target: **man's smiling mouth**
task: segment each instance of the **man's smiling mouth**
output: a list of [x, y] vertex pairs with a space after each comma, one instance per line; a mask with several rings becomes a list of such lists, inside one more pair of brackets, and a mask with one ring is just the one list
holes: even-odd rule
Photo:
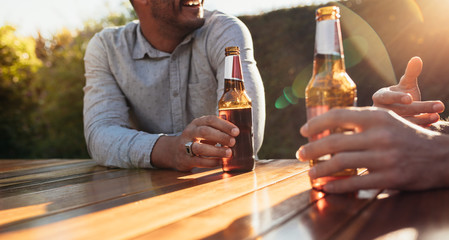
[[186, 0], [188, 1], [183, 1], [183, 6], [190, 7], [197, 7], [201, 6], [201, 1], [197, 0]]

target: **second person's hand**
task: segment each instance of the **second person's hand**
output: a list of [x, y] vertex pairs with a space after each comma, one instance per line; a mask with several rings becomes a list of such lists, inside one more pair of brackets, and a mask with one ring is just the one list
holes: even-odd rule
[[318, 164], [311, 169], [309, 174], [312, 179], [328, 176], [345, 169], [364, 168], [369, 169], [369, 174], [362, 176], [356, 176], [327, 183], [324, 187], [324, 191], [334, 193], [351, 192], [362, 189], [383, 189], [416, 190], [434, 188], [444, 186], [449, 183], [447, 172], [449, 168], [447, 156], [448, 152], [447, 145], [449, 141], [449, 136], [423, 128], [405, 120], [391, 111], [379, 108], [360, 108], [333, 109], [308, 121], [300, 130], [301, 134], [305, 137], [310, 137], [329, 129], [344, 128], [356, 129], [354, 134], [335, 133], [310, 143], [301, 146], [297, 153], [297, 158], [302, 161], [308, 161], [332, 153], [331, 159]]
[[377, 91], [372, 97], [374, 106], [385, 108], [392, 110], [399, 115], [416, 124], [423, 126], [427, 126], [438, 121], [439, 119], [439, 113], [443, 112], [445, 108], [444, 104], [440, 101], [421, 101], [421, 95], [418, 83], [418, 76], [421, 74], [423, 63], [420, 57], [413, 57], [408, 63], [406, 70], [399, 83], [393, 86], [383, 88]]

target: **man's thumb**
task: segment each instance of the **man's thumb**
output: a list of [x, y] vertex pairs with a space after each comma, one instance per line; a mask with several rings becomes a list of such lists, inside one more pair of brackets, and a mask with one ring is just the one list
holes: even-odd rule
[[423, 63], [420, 57], [414, 57], [412, 58], [411, 58], [407, 65], [405, 72], [398, 85], [402, 88], [412, 88], [417, 86], [417, 79], [421, 72], [422, 71]]

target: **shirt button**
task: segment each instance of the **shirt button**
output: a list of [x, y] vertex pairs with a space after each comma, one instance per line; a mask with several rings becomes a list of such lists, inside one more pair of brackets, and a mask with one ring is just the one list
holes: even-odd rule
[[173, 93], [173, 97], [178, 97], [179, 93], [176, 91], [174, 92]]

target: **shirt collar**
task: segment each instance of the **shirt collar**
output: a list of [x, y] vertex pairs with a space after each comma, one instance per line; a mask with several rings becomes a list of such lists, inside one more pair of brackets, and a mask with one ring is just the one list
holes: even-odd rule
[[[136, 31], [136, 38], [134, 47], [133, 52], [133, 59], [143, 59], [147, 54], [149, 58], [160, 58], [169, 57], [171, 54], [159, 50], [155, 48], [147, 41], [142, 32], [140, 28], [140, 22], [137, 26]], [[197, 30], [194, 31], [194, 32], [186, 36], [182, 42], [178, 45], [174, 51], [175, 52], [178, 47], [185, 44], [189, 43], [193, 39], [195, 34], [194, 34]]]

